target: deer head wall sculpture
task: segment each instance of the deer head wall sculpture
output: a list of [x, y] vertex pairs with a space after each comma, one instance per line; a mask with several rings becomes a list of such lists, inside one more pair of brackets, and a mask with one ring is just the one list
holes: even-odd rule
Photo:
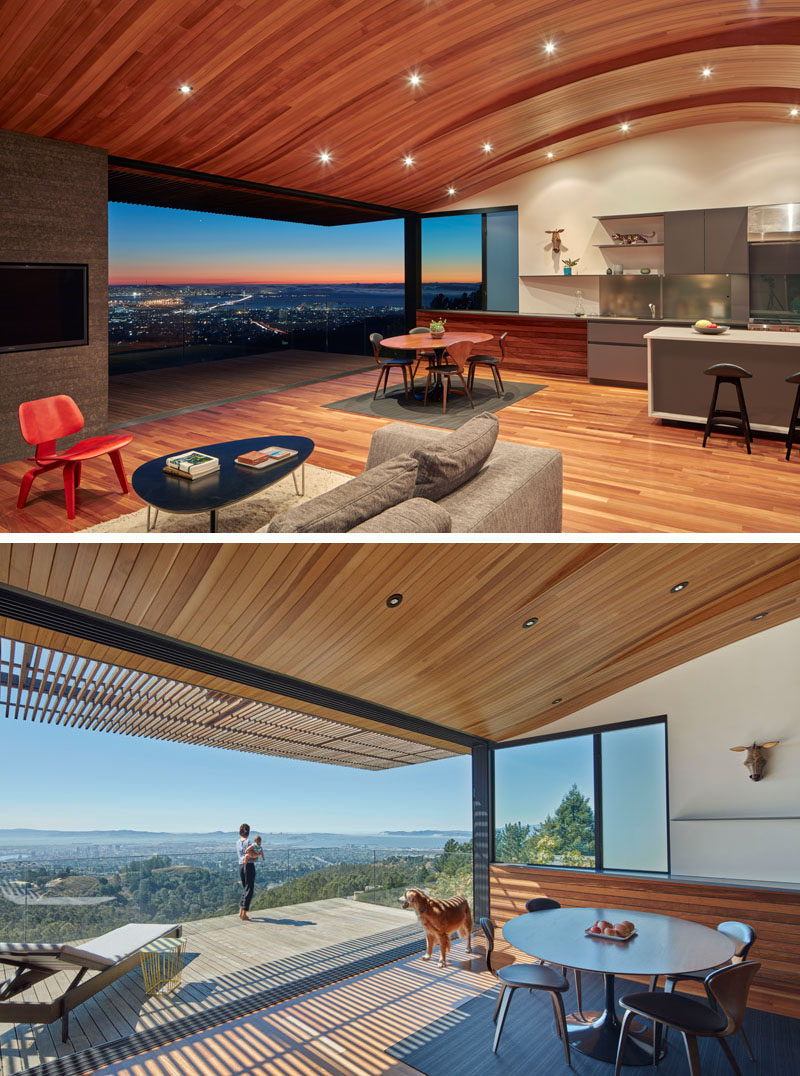
[[760, 781], [764, 775], [767, 759], [763, 752], [764, 749], [770, 749], [777, 745], [780, 741], [770, 741], [759, 745], [755, 743], [749, 746], [739, 746], [731, 748], [730, 751], [742, 752], [746, 752], [746, 756], [743, 763], [748, 770], [750, 779], [754, 781]]
[[546, 234], [551, 235], [552, 248], [555, 253], [561, 250], [561, 233], [565, 230], [562, 228], [558, 229], [550, 230], [545, 230]]

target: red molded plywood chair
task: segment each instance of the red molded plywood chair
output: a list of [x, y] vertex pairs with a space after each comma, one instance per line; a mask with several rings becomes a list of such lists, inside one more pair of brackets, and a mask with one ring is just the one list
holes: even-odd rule
[[22, 479], [17, 508], [24, 508], [34, 478], [47, 471], [60, 467], [64, 469], [64, 485], [68, 519], [75, 519], [75, 492], [80, 483], [82, 461], [109, 453], [123, 492], [128, 494], [129, 488], [120, 452], [132, 439], [132, 434], [124, 433], [88, 438], [61, 452], [56, 452], [56, 440], [79, 432], [85, 426], [82, 413], [73, 399], [65, 394], [22, 403], [19, 408], [19, 422], [22, 435], [26, 442], [37, 447], [32, 461], [37, 465], [27, 472]]

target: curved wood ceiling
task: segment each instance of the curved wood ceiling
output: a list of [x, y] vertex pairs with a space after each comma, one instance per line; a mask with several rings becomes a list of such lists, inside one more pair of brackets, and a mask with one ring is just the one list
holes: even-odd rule
[[[791, 123], [790, 108], [800, 103], [797, 69], [800, 52], [800, 18], [795, 0], [721, 0], [710, 5], [678, 0], [673, 4], [620, 0], [612, 6], [581, 0], [565, 5], [529, 0], [490, 4], [483, 0], [283, 0], [103, 0], [75, 5], [74, 0], [7, 0], [0, 8], [0, 127], [102, 147], [117, 156], [410, 209], [442, 207], [449, 183], [464, 197], [543, 164], [549, 148], [560, 158], [617, 141], [622, 119], [632, 123], [628, 136], [743, 118]], [[410, 71], [420, 72], [423, 85], [413, 90], [406, 79]], [[315, 155], [329, 149], [333, 163], [323, 167]], [[195, 88], [184, 97], [177, 88], [184, 80]], [[415, 156], [414, 168], [402, 166], [405, 153]], [[543, 49], [548, 39], [557, 44], [551, 57]], [[704, 65], [714, 69], [709, 80], [699, 74]], [[484, 140], [493, 144], [492, 154], [482, 153]]]

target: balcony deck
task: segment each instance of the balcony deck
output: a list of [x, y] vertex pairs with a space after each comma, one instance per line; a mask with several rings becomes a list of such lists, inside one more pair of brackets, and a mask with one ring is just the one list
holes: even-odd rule
[[[0, 1076], [7, 1076], [112, 1041], [147, 1032], [157, 1035], [157, 1029], [180, 1022], [181, 1034], [231, 1018], [238, 1007], [242, 1013], [263, 1006], [265, 989], [284, 986], [287, 997], [292, 993], [291, 985], [325, 970], [335, 980], [337, 966], [349, 966], [366, 950], [379, 953], [420, 935], [412, 912], [344, 899], [332, 899], [254, 912], [252, 922], [244, 925], [235, 915], [184, 923], [187, 946], [182, 984], [178, 992], [149, 998], [145, 995], [140, 971], [136, 969], [75, 1010], [70, 1017], [70, 1041], [61, 1044], [59, 1021], [50, 1025], [0, 1024]], [[37, 985], [28, 994], [44, 1000], [57, 994], [70, 977], [67, 972]], [[216, 1009], [220, 1016], [208, 1015]]]

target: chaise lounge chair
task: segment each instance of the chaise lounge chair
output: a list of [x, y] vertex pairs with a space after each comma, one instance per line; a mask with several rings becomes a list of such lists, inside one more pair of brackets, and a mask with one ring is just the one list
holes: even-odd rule
[[[178, 925], [150, 924], [128, 924], [80, 945], [39, 943], [0, 943], [0, 963], [17, 968], [13, 976], [0, 986], [0, 1022], [16, 1023], [21, 1021], [48, 1024], [60, 1017], [62, 1022], [62, 1042], [67, 1042], [69, 1012], [102, 990], [136, 966], [142, 948], [161, 937], [181, 935], [182, 927]], [[74, 971], [75, 975], [64, 991], [50, 1001], [10, 1000], [41, 981], [64, 971]], [[88, 979], [83, 978], [90, 971], [97, 972]]]

